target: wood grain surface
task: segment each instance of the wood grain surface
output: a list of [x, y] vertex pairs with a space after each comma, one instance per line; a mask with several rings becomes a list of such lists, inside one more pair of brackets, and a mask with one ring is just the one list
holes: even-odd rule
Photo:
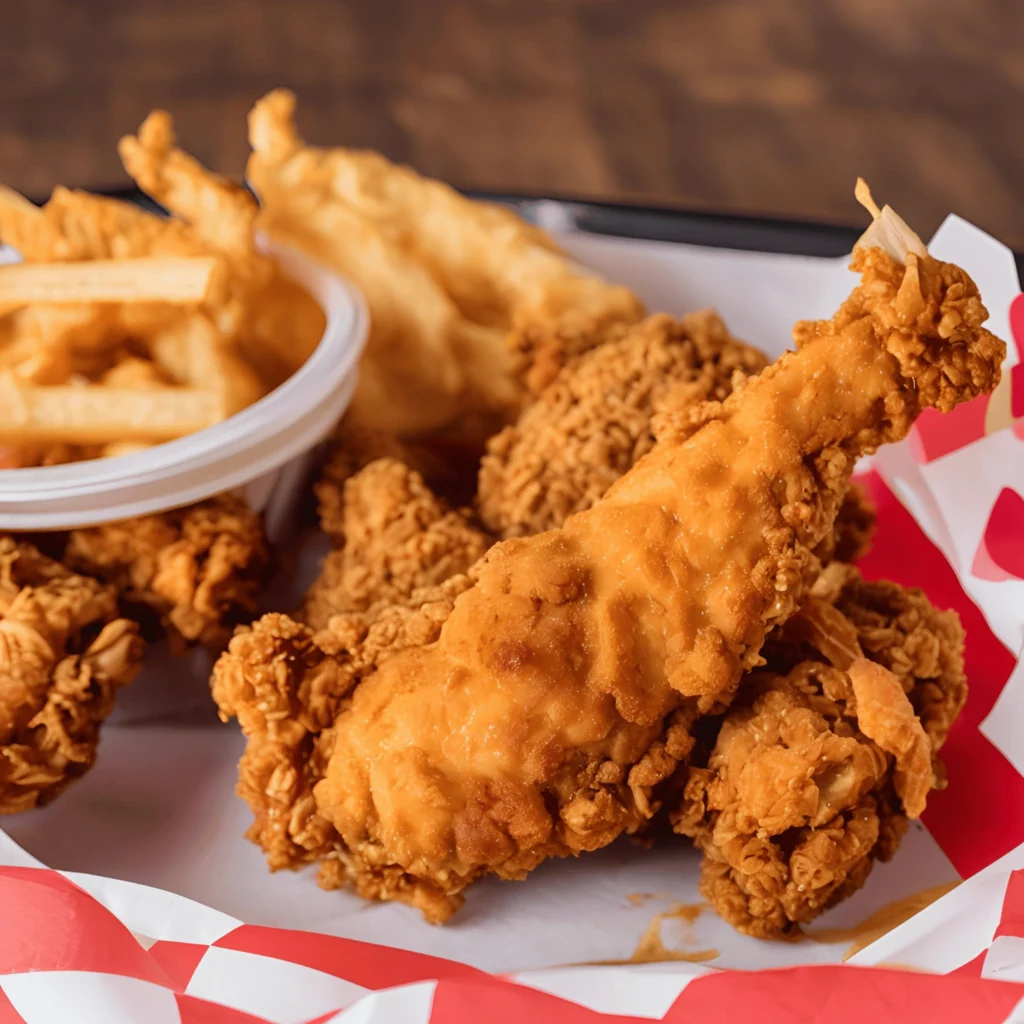
[[1016, 0], [479, 0], [8, 0], [0, 29], [0, 180], [38, 197], [60, 182], [97, 189], [123, 183], [114, 143], [156, 105], [174, 112], [184, 144], [214, 168], [238, 176], [246, 155], [245, 114], [255, 97], [279, 84], [299, 93], [301, 127], [310, 141], [371, 147], [464, 187], [588, 196], [848, 223], [862, 220], [850, 194], [857, 173], [926, 233], [953, 209], [1019, 249], [1024, 249], [1024, 3]]

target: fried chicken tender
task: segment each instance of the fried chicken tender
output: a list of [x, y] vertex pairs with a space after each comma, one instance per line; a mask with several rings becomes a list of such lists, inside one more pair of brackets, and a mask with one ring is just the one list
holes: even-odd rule
[[718, 315], [708, 311], [679, 320], [656, 314], [633, 327], [621, 327], [622, 336], [567, 360], [555, 378], [517, 420], [489, 440], [479, 473], [478, 508], [487, 528], [502, 537], [523, 536], [561, 526], [569, 515], [591, 507], [611, 485], [655, 445], [655, 423], [660, 409], [689, 407], [708, 399], [722, 401], [732, 392], [733, 380], [758, 373], [768, 362], [760, 352], [732, 338]]
[[766, 669], [751, 672], [724, 718], [707, 764], [690, 766], [680, 805], [670, 814], [676, 831], [692, 836], [704, 854], [701, 891], [724, 919], [744, 933], [767, 938], [792, 931], [854, 892], [865, 882], [875, 859], [890, 860], [910, 818], [918, 818], [936, 778], [932, 760], [966, 699], [963, 632], [955, 612], [938, 612], [920, 592], [884, 582], [864, 582], [850, 566], [834, 564], [819, 579], [806, 606], [765, 646]]
[[365, 611], [378, 604], [395, 604], [409, 599], [414, 591], [441, 584], [451, 577], [465, 573], [486, 551], [492, 540], [471, 522], [469, 510], [452, 510], [428, 489], [419, 473], [393, 458], [384, 458], [373, 462], [345, 483], [341, 531], [345, 546], [327, 556], [320, 576], [307, 593], [300, 618], [315, 629], [326, 628], [329, 619], [340, 612]]
[[174, 643], [182, 646], [195, 642], [216, 648], [225, 645], [233, 627], [256, 613], [259, 590], [269, 559], [261, 520], [240, 497], [227, 494], [181, 509], [70, 532], [63, 560], [70, 568], [114, 585], [125, 607], [155, 632], [166, 631]]
[[473, 202], [442, 183], [424, 178], [373, 153], [340, 148], [318, 149], [303, 144], [294, 126], [295, 97], [279, 89], [257, 102], [250, 116], [251, 157], [246, 173], [261, 201], [260, 224], [273, 238], [291, 244], [344, 274], [358, 285], [370, 307], [372, 327], [350, 416], [361, 424], [406, 437], [421, 436], [460, 423], [464, 430], [496, 419], [501, 423], [514, 416], [525, 393], [524, 376], [536, 387], [564, 355], [600, 343], [617, 324], [640, 320], [644, 308], [628, 289], [610, 284], [580, 270], [546, 234], [497, 204]]
[[972, 282], [960, 268], [908, 252], [906, 267], [879, 249], [858, 249], [853, 260], [863, 279], [832, 320], [797, 326], [801, 345], [721, 402], [704, 404], [625, 475], [592, 508], [569, 519], [562, 529], [497, 544], [473, 570], [474, 585], [458, 598], [435, 643], [393, 653], [359, 683], [331, 726], [333, 746], [324, 777], [312, 790], [319, 814], [334, 826], [345, 853], [338, 868], [366, 889], [368, 875], [377, 878], [376, 895], [422, 906], [437, 921], [457, 907], [467, 885], [485, 873], [519, 879], [547, 857], [579, 854], [643, 827], [657, 807], [652, 788], [672, 772], [691, 747], [688, 722], [725, 706], [744, 672], [757, 667], [765, 636], [800, 609], [821, 569], [814, 550], [831, 536], [856, 458], [878, 445], [904, 437], [922, 407], [947, 409], [995, 386], [1005, 347], [980, 326], [987, 316]]
[[135, 622], [118, 617], [115, 592], [97, 581], [75, 575], [28, 544], [0, 536], [0, 792], [0, 813], [13, 813], [51, 801], [70, 782], [85, 773], [94, 762], [101, 724], [112, 709], [116, 690], [132, 681], [141, 663], [142, 645]]

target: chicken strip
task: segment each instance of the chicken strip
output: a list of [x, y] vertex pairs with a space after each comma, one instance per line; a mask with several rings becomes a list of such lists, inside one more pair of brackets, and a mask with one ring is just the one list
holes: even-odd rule
[[451, 577], [465, 573], [485, 552], [492, 541], [473, 524], [468, 510], [451, 510], [427, 488], [420, 474], [394, 459], [384, 458], [373, 462], [345, 483], [341, 531], [346, 546], [327, 555], [321, 574], [307, 593], [300, 618], [316, 629], [327, 627], [329, 618], [341, 612], [365, 611], [380, 603], [393, 604], [408, 600], [415, 590], [438, 585]]
[[621, 475], [653, 448], [656, 439], [655, 420], [662, 405], [677, 408], [696, 405], [705, 400], [723, 401], [731, 392], [734, 380], [758, 373], [768, 362], [760, 352], [732, 338], [719, 317], [710, 311], [677, 320], [658, 314], [623, 332], [621, 336], [567, 361], [555, 378], [513, 424], [489, 440], [479, 473], [478, 507], [486, 528], [503, 537], [524, 536], [561, 526], [569, 515], [591, 507]]
[[365, 297], [371, 314], [371, 330], [350, 415], [361, 424], [408, 438], [452, 428], [482, 444], [495, 421], [499, 426], [515, 415], [525, 393], [524, 377], [537, 388], [565, 354], [598, 344], [617, 325], [641, 319], [644, 307], [630, 291], [583, 272], [545, 233], [502, 206], [474, 201], [373, 153], [341, 148], [320, 149], [303, 144], [294, 125], [295, 97], [283, 89], [261, 98], [249, 116], [252, 153], [246, 173], [261, 201], [259, 224], [274, 239], [295, 246], [353, 280]]
[[955, 612], [938, 612], [920, 592], [888, 583], [865, 583], [851, 567], [837, 564], [824, 571], [804, 609], [771, 638], [763, 651], [768, 666], [746, 677], [738, 699], [724, 716], [710, 757], [690, 766], [681, 800], [671, 815], [675, 831], [692, 836], [703, 853], [701, 891], [724, 919], [744, 933], [766, 938], [791, 933], [862, 886], [876, 859], [890, 860], [911, 818], [918, 816], [937, 777], [932, 760], [966, 699], [963, 632]]
[[226, 494], [185, 508], [70, 532], [63, 560], [70, 568], [113, 585], [132, 616], [140, 619], [154, 636], [164, 630], [179, 647], [196, 642], [216, 648], [224, 647], [234, 625], [251, 618], [257, 609], [259, 591], [269, 560], [261, 519], [237, 496]]
[[111, 711], [116, 691], [133, 680], [141, 662], [142, 646], [136, 623], [118, 617], [115, 592], [94, 580], [72, 574], [60, 564], [41, 555], [32, 545], [0, 536], [0, 795], [0, 813], [13, 813], [48, 802], [91, 767], [95, 757], [101, 723]]
[[486, 873], [519, 879], [544, 859], [595, 849], [643, 826], [658, 808], [652, 791], [690, 751], [689, 723], [726, 706], [743, 672], [757, 667], [766, 635], [801, 607], [821, 568], [814, 550], [831, 538], [854, 462], [863, 453], [904, 436], [923, 407], [949, 408], [995, 386], [1006, 348], [980, 326], [987, 316], [973, 283], [961, 269], [905, 250], [905, 266], [881, 249], [859, 247], [853, 261], [863, 280], [831, 320], [797, 325], [798, 347], [720, 403], [710, 403], [672, 425], [669, 434], [591, 509], [570, 518], [562, 529], [500, 543], [473, 570], [474, 584], [456, 600], [436, 642], [392, 653], [356, 686], [331, 725], [326, 775], [312, 788], [318, 814], [334, 826], [339, 867], [365, 892], [418, 905], [435, 921], [456, 910], [469, 883]]

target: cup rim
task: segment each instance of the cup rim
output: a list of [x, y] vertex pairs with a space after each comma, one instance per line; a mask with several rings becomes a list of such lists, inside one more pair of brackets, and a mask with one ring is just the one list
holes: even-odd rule
[[[11, 514], [31, 516], [31, 512], [18, 513], [17, 506], [70, 498], [94, 491], [99, 500], [103, 492], [150, 481], [156, 486], [177, 474], [236, 455], [243, 459], [245, 452], [267, 444], [337, 396], [349, 401], [352, 388], [346, 386], [349, 377], [354, 374], [368, 334], [369, 317], [364, 300], [355, 287], [322, 264], [290, 246], [272, 242], [263, 234], [256, 237], [260, 249], [277, 258], [282, 270], [311, 293], [325, 313], [323, 337], [302, 366], [283, 383], [251, 405], [210, 427], [137, 453], [56, 466], [0, 469], [0, 520]], [[176, 508], [175, 498], [169, 497], [163, 508]]]

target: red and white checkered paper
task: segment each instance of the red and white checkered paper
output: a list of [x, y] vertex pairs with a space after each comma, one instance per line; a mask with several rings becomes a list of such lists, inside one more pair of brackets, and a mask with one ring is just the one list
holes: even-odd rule
[[[584, 1024], [589, 1021], [729, 1022], [749, 1018], [766, 1023], [929, 1020], [935, 1024], [968, 1020], [985, 1024], [1024, 1019], [1024, 870], [1000, 864], [954, 891], [963, 913], [987, 916], [994, 886], [1002, 890], [991, 935], [975, 955], [944, 976], [903, 970], [829, 965], [756, 972], [718, 971], [680, 964], [609, 968], [570, 968], [512, 976], [490, 975], [452, 961], [327, 935], [248, 925], [175, 895], [110, 879], [58, 872], [41, 866], [0, 866], [0, 900], [6, 923], [0, 934], [0, 1023], [45, 1024], [63, 1020], [86, 1024], [265, 1024], [471, 1024], [485, 1019], [493, 1024]], [[899, 948], [900, 935], [914, 920], [886, 937], [887, 949], [912, 959], [912, 950]], [[947, 912], [939, 930], [963, 923]], [[19, 859], [20, 850], [10, 848], [6, 859]], [[1012, 860], [1024, 864], [1024, 848]], [[937, 915], [946, 900], [929, 908]]]
[[[650, 862], [658, 886], [674, 875], [677, 854], [648, 853], [637, 859], [588, 857], [562, 874], [542, 871], [519, 887], [481, 888], [454, 929], [426, 930], [405, 907], [341, 910], [342, 894], [313, 894], [313, 881], [251, 874], [258, 853], [225, 840], [223, 779], [204, 779], [194, 735], [170, 720], [133, 733], [130, 726], [109, 726], [98, 768], [52, 807], [13, 818], [0, 844], [0, 1022], [241, 1024], [249, 1021], [441, 1024], [616, 1021], [848, 1021], [1024, 1021], [1024, 673], [1017, 670], [1024, 620], [1024, 380], [1012, 344], [1000, 419], [984, 399], [953, 418], [927, 417], [908, 443], [877, 455], [864, 479], [880, 512], [875, 548], [861, 565], [865, 575], [922, 587], [937, 606], [957, 609], [967, 629], [968, 704], [943, 750], [950, 786], [931, 797], [922, 830], [913, 831], [893, 864], [875, 872], [864, 894], [826, 916], [826, 923], [942, 880], [965, 879], [957, 888], [839, 966], [844, 946], [758, 944], [721, 929], [713, 933], [721, 955], [712, 965], [557, 966], [583, 960], [629, 958], [644, 910], [617, 911]], [[826, 316], [850, 287], [849, 275], [833, 262], [571, 236], [566, 243], [576, 257], [637, 288], [652, 307], [678, 312], [704, 302], [719, 307], [736, 332], [777, 354], [797, 316]], [[930, 245], [935, 255], [960, 262], [974, 275], [989, 304], [995, 333], [1024, 343], [1024, 308], [1009, 253], [981, 232], [951, 217]], [[131, 697], [160, 689], [154, 673]], [[716, 968], [766, 965], [780, 966], [759, 971]], [[70, 870], [46, 868], [33, 854]], [[205, 802], [206, 816], [188, 816]], [[136, 881], [100, 877], [117, 872]]]

